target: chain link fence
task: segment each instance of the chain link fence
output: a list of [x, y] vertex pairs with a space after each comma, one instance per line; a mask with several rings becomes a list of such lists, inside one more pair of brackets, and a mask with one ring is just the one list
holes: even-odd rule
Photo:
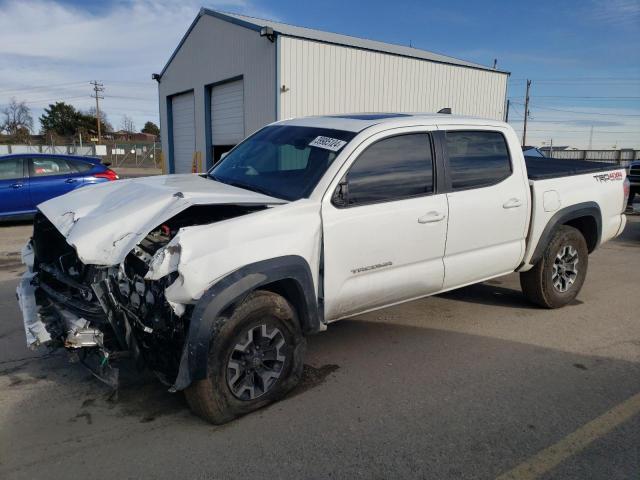
[[74, 144], [66, 145], [0, 145], [0, 155], [37, 153], [44, 154], [74, 155], [99, 157], [103, 163], [109, 163], [113, 166], [118, 167], [153, 168], [162, 168], [162, 150], [159, 142], [154, 143], [116, 143], [104, 145], [78, 145]]

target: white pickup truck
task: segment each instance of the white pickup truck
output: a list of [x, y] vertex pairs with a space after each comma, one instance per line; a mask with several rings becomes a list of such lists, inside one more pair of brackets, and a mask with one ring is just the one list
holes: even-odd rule
[[589, 252], [622, 232], [626, 221], [623, 213], [629, 189], [623, 168], [600, 164], [524, 158], [513, 128], [501, 122], [439, 114], [355, 114], [292, 119], [268, 125], [243, 141], [206, 174], [161, 176], [117, 181], [78, 190], [39, 205], [33, 236], [22, 252], [28, 269], [18, 288], [28, 345], [65, 346], [107, 383], [117, 384], [117, 359], [126, 355], [153, 371], [173, 391], [184, 390], [193, 412], [214, 423], [222, 423], [282, 397], [296, 384], [302, 374], [306, 335], [322, 331], [333, 321], [519, 271], [525, 297], [545, 308], [558, 308], [574, 300], [586, 278]]

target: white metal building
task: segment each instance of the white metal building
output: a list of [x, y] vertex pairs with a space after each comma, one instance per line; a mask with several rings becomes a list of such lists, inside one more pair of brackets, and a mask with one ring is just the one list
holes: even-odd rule
[[199, 13], [160, 74], [154, 76], [159, 83], [161, 137], [169, 173], [191, 172], [194, 155], [197, 151], [208, 167], [235, 144], [267, 123], [290, 117], [338, 113], [371, 112], [434, 112], [450, 106], [452, 113], [498, 119], [504, 118], [508, 73], [477, 64], [418, 49], [283, 24], [240, 15], [202, 9]]

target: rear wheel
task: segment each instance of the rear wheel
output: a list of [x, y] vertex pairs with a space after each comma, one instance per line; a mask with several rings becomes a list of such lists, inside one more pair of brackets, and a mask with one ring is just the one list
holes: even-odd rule
[[573, 301], [580, 291], [585, 280], [588, 266], [588, 249], [584, 238], [580, 231], [567, 225], [558, 228], [552, 237], [542, 257], [531, 270], [520, 274], [520, 281], [523, 292], [530, 301], [547, 308], [559, 308]]
[[281, 398], [297, 384], [302, 374], [304, 353], [306, 346], [295, 311], [283, 297], [268, 291], [256, 291], [235, 308], [228, 320], [221, 322], [212, 339], [210, 351], [207, 378], [191, 385], [185, 392], [188, 403], [194, 413], [215, 424], [225, 423], [239, 416], [253, 411]]

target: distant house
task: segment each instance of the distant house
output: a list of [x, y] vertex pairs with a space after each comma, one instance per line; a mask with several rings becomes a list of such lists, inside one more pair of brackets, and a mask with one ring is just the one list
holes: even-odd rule
[[114, 141], [127, 142], [142, 142], [149, 143], [157, 141], [157, 136], [153, 134], [138, 132], [129, 132], [122, 130], [111, 133], [111, 135]]

